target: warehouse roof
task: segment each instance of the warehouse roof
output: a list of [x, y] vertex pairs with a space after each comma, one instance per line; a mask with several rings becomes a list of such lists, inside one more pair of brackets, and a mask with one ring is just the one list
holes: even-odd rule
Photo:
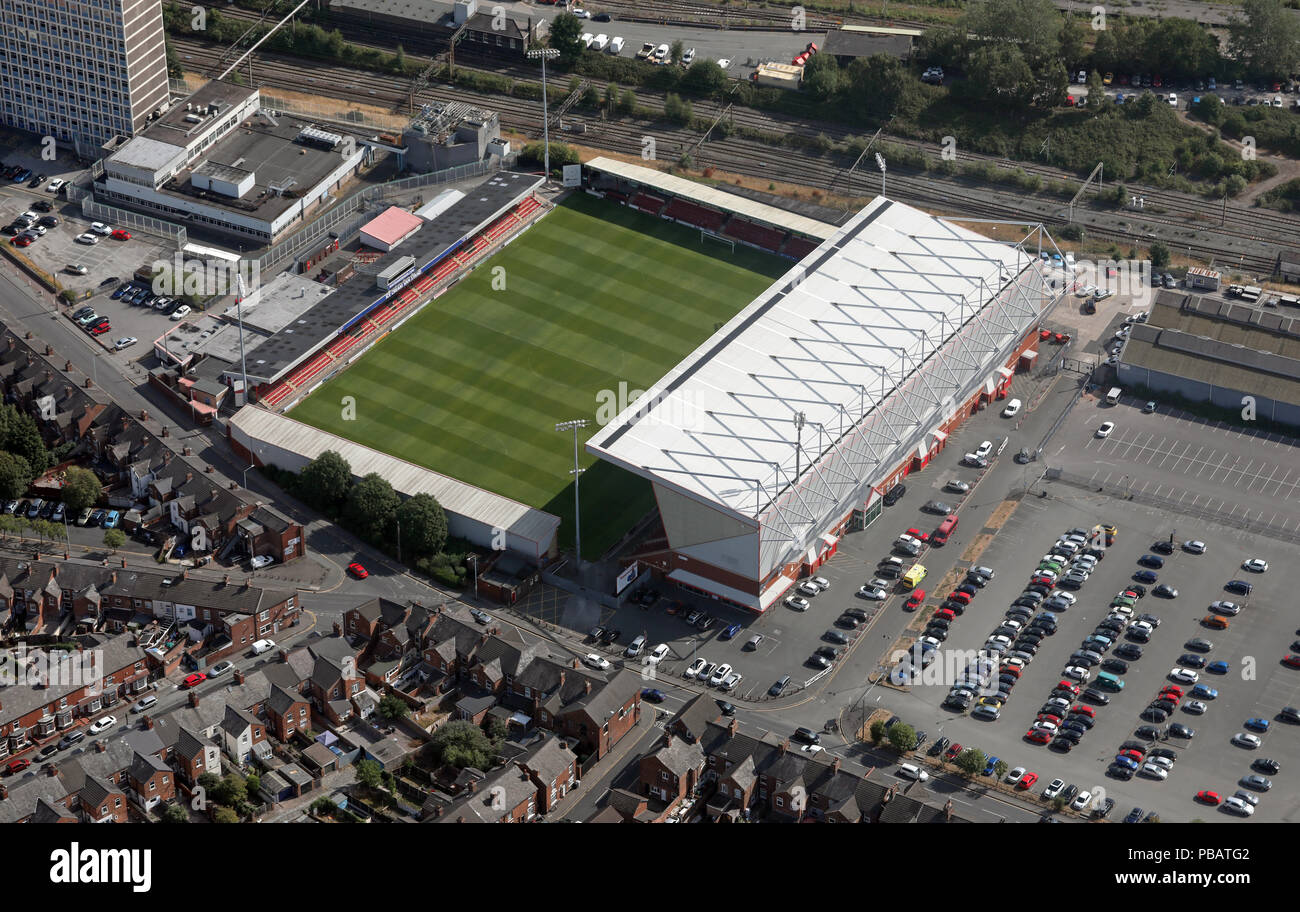
[[254, 439], [253, 450], [257, 455], [257, 441], [264, 440], [311, 460], [327, 450], [337, 451], [349, 463], [355, 476], [364, 476], [373, 472], [388, 480], [396, 491], [407, 496], [423, 493], [431, 494], [448, 511], [506, 531], [525, 540], [538, 543], [543, 552], [554, 537], [560, 522], [556, 516], [315, 428], [259, 407], [247, 406], [236, 413], [231, 420], [232, 428]]
[[735, 213], [757, 222], [791, 231], [823, 241], [836, 233], [836, 227], [786, 210], [744, 198], [709, 185], [696, 182], [650, 168], [601, 156], [584, 163], [586, 168], [602, 172], [730, 213]]
[[[814, 463], [840, 446], [846, 432], [861, 425], [866, 433], [894, 443], [912, 432], [928, 411], [941, 406], [930, 358], [953, 344], [951, 374], [985, 371], [984, 354], [969, 349], [972, 328], [985, 326], [980, 314], [991, 300], [1016, 295], [1010, 288], [1039, 261], [1022, 247], [990, 239], [897, 202], [878, 198], [757, 298], [588, 442], [588, 451], [696, 499], [730, 509], [737, 517], [756, 517]], [[999, 336], [1020, 331], [1003, 318], [987, 328]], [[902, 403], [903, 409], [884, 408], [886, 402]], [[804, 416], [802, 432], [792, 419]]]

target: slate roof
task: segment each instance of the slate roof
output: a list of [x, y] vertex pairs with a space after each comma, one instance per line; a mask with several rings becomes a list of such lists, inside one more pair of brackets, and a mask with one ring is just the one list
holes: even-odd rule
[[128, 772], [129, 777], [136, 781], [146, 781], [155, 774], [159, 772], [165, 772], [170, 773], [170, 767], [158, 757], [137, 752], [134, 756]]

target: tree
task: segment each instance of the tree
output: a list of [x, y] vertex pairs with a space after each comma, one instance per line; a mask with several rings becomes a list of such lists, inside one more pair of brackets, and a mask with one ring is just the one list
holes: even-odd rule
[[680, 64], [684, 51], [684, 45], [682, 39], [676, 39], [671, 43], [669, 55], [670, 59], [673, 64]]
[[1147, 65], [1170, 78], [1194, 78], [1211, 72], [1220, 58], [1217, 40], [1211, 32], [1192, 19], [1170, 18], [1157, 20], [1149, 24], [1144, 51]]
[[26, 459], [21, 456], [6, 452], [0, 451], [0, 496], [6, 499], [14, 499], [20, 497], [25, 492], [33, 477], [33, 473]]
[[878, 744], [884, 739], [886, 731], [885, 727], [886, 721], [883, 719], [877, 719], [870, 725], [870, 736], [873, 744]]
[[247, 801], [247, 787], [244, 779], [233, 773], [225, 776], [209, 791], [209, 796], [214, 802], [229, 807], [236, 806]]
[[1153, 270], [1160, 270], [1165, 268], [1169, 265], [1170, 259], [1170, 252], [1167, 246], [1158, 241], [1151, 244], [1149, 250], [1149, 255], [1152, 265]]
[[637, 97], [634, 91], [630, 88], [624, 88], [619, 98], [619, 112], [625, 114], [634, 114], [637, 107]]
[[1092, 70], [1087, 82], [1088, 94], [1086, 100], [1086, 107], [1093, 112], [1100, 112], [1105, 106], [1107, 100], [1102, 77], [1097, 70]]
[[397, 517], [401, 530], [403, 553], [409, 555], [409, 560], [424, 556], [431, 556], [441, 551], [447, 539], [448, 527], [444, 510], [432, 495], [420, 493], [404, 501], [397, 510]]
[[70, 513], [78, 513], [96, 503], [102, 491], [102, 487], [97, 476], [91, 471], [71, 465], [66, 472], [63, 493], [63, 500], [66, 510]]
[[239, 822], [239, 817], [231, 808], [222, 806], [217, 808], [214, 812], [213, 819], [215, 823], [224, 824], [234, 824]]
[[555, 17], [550, 26], [548, 41], [550, 47], [559, 51], [559, 61], [564, 65], [571, 65], [581, 58], [584, 48], [581, 38], [582, 28], [581, 20], [569, 12], [562, 12]]
[[1009, 765], [1003, 760], [999, 759], [995, 765], [993, 770], [995, 779], [1000, 781], [1005, 775], [1009, 769]]
[[121, 529], [113, 528], [105, 531], [103, 538], [103, 544], [113, 552], [115, 552], [125, 544], [126, 538], [125, 534]]
[[497, 751], [496, 746], [478, 726], [466, 720], [455, 720], [445, 724], [435, 732], [430, 742], [430, 748], [437, 763], [459, 768], [472, 767], [485, 771], [493, 765]]
[[1062, 45], [1062, 16], [1050, 0], [987, 0], [983, 3], [970, 4], [958, 23], [978, 42], [985, 45], [998, 45], [1018, 48], [1031, 68], [1036, 69], [1050, 61], [1060, 61]]
[[164, 810], [162, 814], [162, 822], [173, 824], [189, 822], [189, 816], [184, 807], [178, 804], [169, 804]]
[[398, 43], [393, 55], [393, 60], [394, 64], [399, 71], [405, 70], [406, 60], [404, 48], [402, 44]]
[[31, 417], [19, 411], [12, 405], [5, 405], [0, 410], [0, 449], [22, 456], [27, 462], [34, 474], [42, 473], [48, 467], [48, 453], [36, 423]]
[[401, 500], [389, 482], [377, 473], [370, 473], [350, 489], [342, 514], [343, 524], [362, 538], [374, 544], [384, 543]]
[[664, 115], [670, 120], [679, 124], [688, 124], [693, 118], [693, 107], [689, 101], [684, 100], [675, 93], [668, 93], [665, 98], [664, 107]]
[[1252, 76], [1259, 77], [1289, 74], [1295, 72], [1300, 64], [1300, 20], [1279, 0], [1242, 0], [1242, 14], [1229, 22], [1229, 48], [1231, 55], [1244, 62]]
[[728, 78], [716, 61], [709, 59], [697, 59], [688, 67], [679, 84], [683, 90], [699, 96], [715, 96], [721, 94], [728, 86]]
[[393, 694], [387, 694], [379, 702], [379, 712], [384, 718], [390, 720], [404, 718], [409, 715], [409, 708], [405, 701]]
[[342, 508], [352, 485], [352, 473], [350, 465], [337, 451], [327, 450], [312, 460], [301, 472], [295, 487], [302, 497], [313, 507], [328, 516], [335, 517]]
[[888, 736], [891, 746], [902, 753], [916, 749], [918, 739], [915, 729], [911, 726], [902, 722], [897, 722], [888, 729]]
[[837, 59], [834, 55], [820, 53], [812, 56], [804, 66], [803, 87], [816, 97], [823, 100], [831, 97], [840, 90], [842, 78]]
[[382, 769], [376, 761], [369, 759], [362, 759], [353, 766], [357, 782], [374, 791], [379, 791], [382, 781]]
[[22, 531], [25, 524], [25, 520], [11, 515], [0, 515], [0, 535], [7, 539], [11, 535], [19, 535]]
[[969, 90], [993, 104], [1010, 109], [1019, 109], [1029, 106], [1039, 92], [1038, 80], [1020, 48], [1013, 45], [981, 46], [973, 52], [966, 66]]
[[981, 750], [970, 748], [961, 752], [956, 759], [955, 764], [960, 772], [967, 776], [972, 777], [982, 772], [987, 763], [987, 757]]
[[875, 54], [865, 58], [856, 58], [843, 73], [841, 84], [859, 115], [868, 118], [889, 118], [897, 113], [912, 111], [919, 107], [922, 100], [916, 80], [898, 59], [890, 55]]

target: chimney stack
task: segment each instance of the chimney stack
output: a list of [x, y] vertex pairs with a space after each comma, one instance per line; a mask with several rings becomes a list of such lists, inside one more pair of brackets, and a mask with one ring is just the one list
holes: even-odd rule
[[57, 764], [51, 762], [47, 768], [47, 774], [49, 777], [53, 777], [57, 776], [58, 772]]
[[242, 685], [244, 682], [244, 675], [242, 671], [243, 670], [235, 669], [233, 676], [233, 681], [235, 684]]
[[780, 742], [779, 747], [779, 753], [783, 755], [788, 752], [790, 743], [788, 739], [785, 739]]
[[164, 425], [161, 429], [161, 438], [167, 438], [170, 436], [168, 427]]
[[474, 794], [476, 791], [476, 782], [473, 778], [468, 781], [467, 787], [470, 794]]
[[65, 360], [65, 365], [63, 369], [66, 372], [70, 372], [72, 369], [72, 362], [69, 360]]
[[201, 701], [197, 692], [191, 691], [188, 696], [188, 702], [191, 707], [197, 707]]
[[8, 797], [8, 791], [6, 786], [0, 785], [0, 801], [6, 800]]
[[738, 720], [733, 716], [728, 726], [728, 733], [733, 736], [738, 733]]
[[[332, 624], [333, 630], [333, 635], [337, 637], [342, 635], [342, 628], [340, 623], [336, 621]], [[226, 581], [228, 582], [229, 578], [227, 575]]]
[[144, 726], [146, 730], [152, 730], [154, 727], [154, 721], [151, 715], [145, 715], [144, 718]]
[[578, 669], [580, 665], [579, 659], [575, 658], [572, 661], [572, 666], [574, 669]]
[[837, 773], [840, 771], [842, 762], [840, 757], [836, 756], [833, 761], [832, 766], [832, 772]]
[[84, 381], [84, 388], [89, 389], [94, 387], [93, 379], [87, 377]]
[[100, 740], [96, 742], [96, 751], [101, 753], [106, 752], [107, 748], [107, 742], [104, 740]]
[[185, 478], [186, 482], [192, 481], [193, 477], [193, 472], [187, 472]]

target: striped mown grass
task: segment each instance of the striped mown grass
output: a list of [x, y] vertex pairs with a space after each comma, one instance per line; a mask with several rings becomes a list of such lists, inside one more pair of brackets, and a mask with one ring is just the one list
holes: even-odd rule
[[[788, 260], [737, 245], [734, 252], [695, 231], [583, 194], [575, 194], [292, 411], [295, 419], [561, 516], [561, 547], [572, 547], [572, 435], [554, 431], [555, 422], [576, 418], [593, 420], [580, 444], [594, 432], [601, 391], [646, 389], [791, 266]], [[654, 504], [649, 483], [581, 452], [584, 556], [597, 557]], [[355, 420], [342, 420], [344, 396], [356, 397]]]

